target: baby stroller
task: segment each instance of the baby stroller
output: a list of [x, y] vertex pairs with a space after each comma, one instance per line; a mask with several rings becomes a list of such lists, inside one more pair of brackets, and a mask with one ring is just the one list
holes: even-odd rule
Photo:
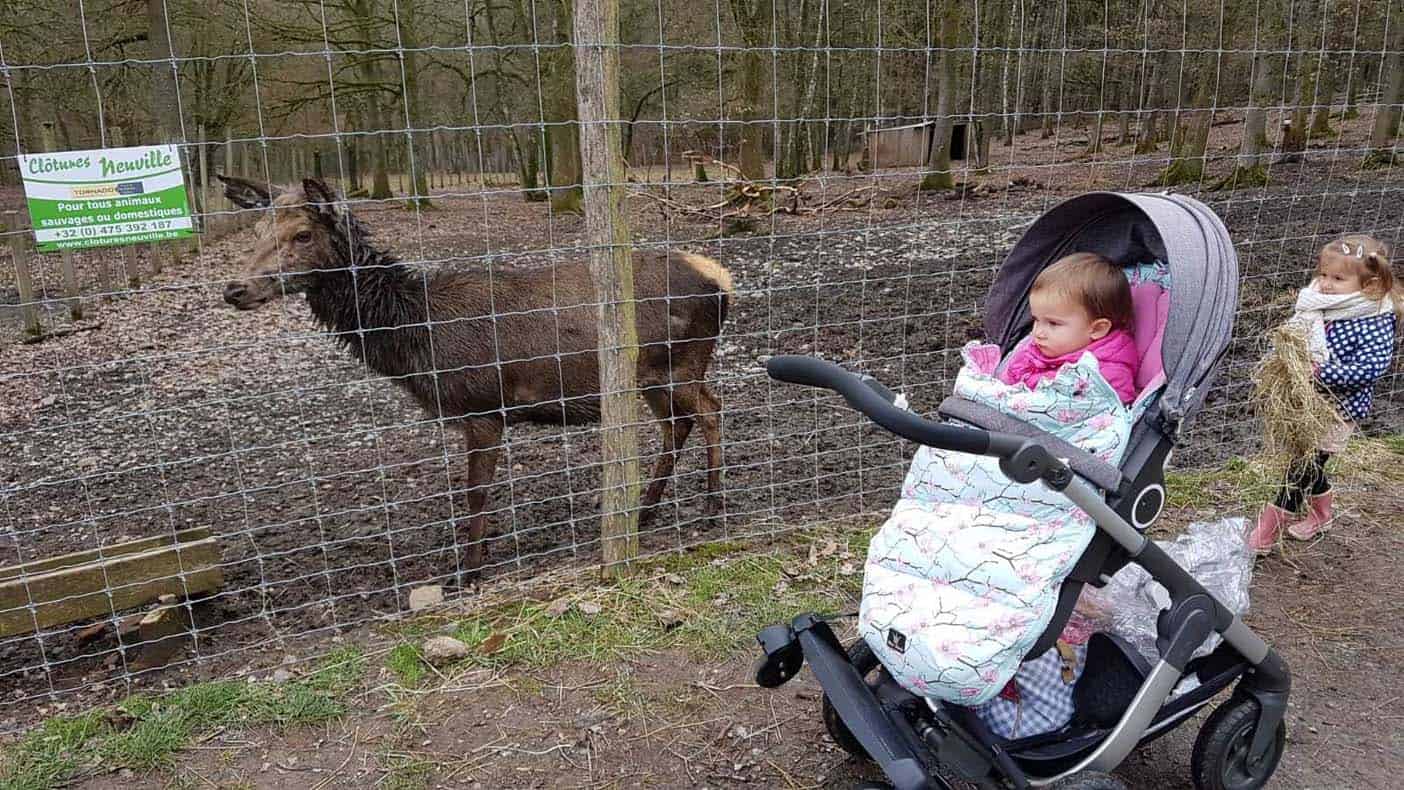
[[[1138, 565], [1168, 590], [1171, 602], [1156, 620], [1158, 659], [1152, 662], [1123, 640], [1098, 632], [1088, 641], [1083, 671], [1072, 687], [1073, 718], [1053, 732], [1013, 739], [997, 737], [970, 708], [917, 696], [899, 683], [863, 638], [845, 649], [824, 617], [810, 613], [765, 629], [757, 637], [765, 655], [756, 664], [756, 682], [774, 688], [793, 677], [807, 660], [824, 691], [823, 714], [829, 733], [848, 753], [877, 762], [894, 788], [941, 788], [951, 774], [982, 787], [1116, 788], [1122, 783], [1110, 774], [1136, 747], [1172, 730], [1233, 684], [1233, 694], [1206, 719], [1193, 749], [1192, 772], [1196, 787], [1248, 790], [1265, 785], [1283, 755], [1290, 676], [1284, 661], [1236, 616], [1144, 534], [1165, 506], [1164, 470], [1185, 423], [1199, 408], [1229, 340], [1237, 298], [1237, 261], [1225, 227], [1204, 204], [1179, 195], [1092, 193], [1068, 200], [1042, 216], [1028, 229], [997, 273], [987, 305], [985, 333], [1007, 355], [1030, 329], [1027, 293], [1039, 271], [1070, 251], [1096, 251], [1115, 261], [1160, 261], [1169, 270], [1169, 283], [1133, 285], [1137, 345], [1145, 378], [1141, 407], [1116, 466], [994, 408], [950, 397], [937, 409], [944, 422], [928, 421], [894, 404], [896, 396], [880, 383], [812, 357], [782, 356], [768, 361], [768, 374], [778, 381], [830, 389], [888, 431], [927, 447], [994, 458], [1005, 479], [1061, 493], [1095, 522], [1090, 541], [1051, 588], [1058, 590], [1052, 616], [1023, 659], [1039, 657], [1055, 645], [1085, 585], [1103, 586], [1128, 562]], [[1223, 638], [1209, 654], [1194, 655], [1213, 632]]]

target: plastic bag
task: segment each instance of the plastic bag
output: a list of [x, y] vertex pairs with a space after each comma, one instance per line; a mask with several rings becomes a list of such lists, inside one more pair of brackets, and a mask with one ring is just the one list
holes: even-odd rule
[[[1213, 522], [1195, 522], [1172, 542], [1155, 542], [1227, 608], [1240, 616], [1247, 612], [1254, 557], [1245, 539], [1243, 518], [1232, 518]], [[1156, 623], [1159, 612], [1170, 606], [1170, 596], [1163, 586], [1151, 580], [1147, 572], [1138, 566], [1128, 564], [1101, 589], [1086, 587], [1077, 608], [1101, 630], [1126, 638], [1153, 664], [1158, 658]], [[1208, 639], [1192, 654], [1197, 657], [1211, 653], [1222, 637], [1212, 632]]]

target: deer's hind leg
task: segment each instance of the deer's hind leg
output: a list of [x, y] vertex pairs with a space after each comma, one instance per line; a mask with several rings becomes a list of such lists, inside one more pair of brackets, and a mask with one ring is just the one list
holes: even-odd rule
[[714, 521], [720, 516], [724, 508], [724, 497], [722, 489], [721, 474], [723, 466], [721, 427], [720, 417], [722, 409], [722, 402], [703, 381], [697, 384], [697, 406], [693, 413], [706, 443], [707, 467], [708, 517]]
[[688, 438], [695, 421], [691, 414], [680, 409], [675, 389], [662, 387], [644, 389], [645, 401], [653, 413], [661, 435], [662, 449], [655, 463], [652, 478], [640, 502], [640, 524], [649, 524], [656, 516], [658, 503], [675, 469], [677, 453]]
[[468, 489], [467, 494], [469, 513], [468, 542], [466, 553], [466, 570], [472, 579], [479, 575], [483, 566], [486, 523], [487, 518], [484, 512], [488, 490], [494, 479], [497, 462], [502, 448], [503, 426], [500, 417], [480, 418], [463, 421], [462, 428], [468, 450]]

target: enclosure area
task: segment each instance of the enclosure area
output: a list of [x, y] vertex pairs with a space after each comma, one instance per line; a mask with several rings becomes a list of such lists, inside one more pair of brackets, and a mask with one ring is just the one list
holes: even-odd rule
[[[0, 8], [0, 712], [0, 735], [17, 738], [45, 717], [201, 681], [268, 675], [287, 661], [314, 662], [380, 628], [397, 628], [441, 591], [463, 618], [491, 608], [506, 589], [549, 602], [559, 578], [602, 563], [602, 429], [566, 395], [576, 327], [592, 332], [598, 297], [573, 297], [562, 267], [597, 253], [587, 220], [590, 147], [582, 151], [581, 52], [572, 0], [152, 0], [148, 3], [12, 0]], [[950, 392], [963, 343], [984, 337], [982, 302], [998, 264], [1037, 216], [1085, 191], [1177, 191], [1203, 200], [1228, 226], [1242, 271], [1234, 340], [1203, 410], [1174, 454], [1170, 529], [1205, 516], [1248, 515], [1257, 502], [1221, 479], [1258, 453], [1260, 432], [1249, 398], [1266, 331], [1287, 317], [1323, 243], [1349, 231], [1403, 245], [1404, 10], [1396, 0], [1208, 2], [715, 0], [619, 0], [617, 106], [607, 127], [620, 151], [619, 210], [633, 251], [703, 256], [726, 306], [705, 374], [680, 382], [667, 356], [661, 375], [672, 384], [705, 382], [718, 399], [716, 436], [664, 410], [662, 432], [642, 398], [634, 425], [645, 490], [655, 458], [681, 435], [675, 470], [652, 517], [639, 521], [636, 577], [667, 586], [673, 558], [784, 551], [821, 521], [854, 550], [894, 501], [913, 448], [854, 416], [838, 399], [769, 381], [762, 365], [775, 354], [814, 354], [877, 377], [928, 413]], [[400, 374], [362, 364], [373, 327], [334, 326], [283, 278], [256, 310], [235, 310], [227, 284], [249, 278], [276, 214], [228, 200], [216, 175], [236, 176], [276, 195], [315, 179], [335, 194], [321, 209], [352, 213], [363, 227], [340, 266], [404, 264], [402, 290], [425, 311], [403, 317], [404, 335], [427, 324], [435, 274], [462, 278], [463, 322], [494, 326], [495, 363], [441, 364], [450, 350], [418, 339], [397, 347]], [[1404, 380], [1398, 364], [1379, 382], [1363, 434], [1385, 441], [1353, 464], [1360, 505], [1332, 540], [1352, 547], [1338, 568], [1317, 553], [1259, 565], [1264, 633], [1321, 662], [1300, 703], [1315, 713], [1348, 682], [1343, 665], [1367, 655], [1386, 680], [1400, 669], [1397, 628], [1353, 654], [1341, 648], [1377, 626], [1312, 603], [1357, 574], [1364, 589], [1385, 591], [1398, 572], [1396, 477], [1404, 418]], [[35, 250], [21, 157], [35, 153], [174, 144], [198, 235], [189, 239], [47, 253]], [[697, 703], [658, 727], [723, 715], [713, 703], [749, 711], [743, 730], [687, 749], [725, 748], [724, 769], [775, 738], [758, 696], [721, 688], [745, 681], [745, 618], [718, 632]], [[491, 393], [466, 416], [512, 420], [502, 349], [515, 343], [558, 390], [488, 444], [498, 455], [490, 483], [469, 471], [486, 446], [466, 444], [459, 415], [434, 409], [460, 380]], [[666, 774], [677, 784], [822, 783], [833, 774], [786, 744], [771, 765]], [[857, 584], [851, 569], [804, 604], [848, 607]], [[1371, 755], [1343, 757], [1362, 787], [1388, 780]], [[686, 649], [670, 644], [648, 661], [690, 668]], [[720, 497], [708, 497], [708, 450], [720, 450]], [[586, 404], [602, 395], [597, 372], [576, 382]], [[563, 688], [595, 676], [572, 663], [555, 681]], [[417, 376], [435, 380], [429, 403], [406, 392]], [[1372, 747], [1400, 768], [1398, 739]], [[635, 297], [638, 316], [674, 300]], [[500, 689], [487, 696], [503, 709], [520, 701]], [[470, 525], [479, 509], [488, 516], [481, 542]], [[511, 780], [476, 768], [485, 787]]]

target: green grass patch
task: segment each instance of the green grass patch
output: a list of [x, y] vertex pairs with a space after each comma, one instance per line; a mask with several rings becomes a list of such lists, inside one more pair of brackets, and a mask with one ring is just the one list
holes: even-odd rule
[[340, 716], [344, 710], [340, 697], [359, 683], [366, 663], [358, 651], [346, 647], [329, 655], [305, 678], [284, 683], [227, 681], [196, 684], [161, 696], [135, 695], [108, 710], [94, 710], [79, 716], [53, 718], [0, 753], [0, 787], [15, 790], [42, 790], [64, 784], [91, 771], [127, 768], [144, 772], [173, 765], [175, 755], [195, 737], [222, 727], [236, 729], [260, 725], [293, 726], [320, 722]]
[[91, 759], [84, 746], [108, 729], [101, 711], [92, 711], [80, 716], [56, 718], [47, 721], [20, 741], [0, 752], [0, 784], [11, 790], [43, 790], [65, 782]]
[[432, 763], [423, 758], [407, 756], [385, 757], [382, 762], [388, 772], [379, 782], [378, 787], [382, 790], [425, 790], [429, 787], [434, 767]]
[[385, 665], [396, 678], [400, 684], [409, 687], [415, 687], [419, 685], [429, 672], [417, 648], [408, 643], [401, 643], [391, 650], [386, 656]]
[[[1285, 471], [1280, 464], [1269, 463], [1259, 458], [1234, 457], [1215, 469], [1168, 472], [1166, 479], [1168, 507], [1186, 509], [1219, 509], [1234, 508], [1246, 513], [1254, 513], [1275, 496]], [[1394, 455], [1404, 455], [1404, 435], [1394, 434], [1375, 439], [1359, 437], [1349, 442], [1345, 451], [1331, 461], [1328, 467], [1329, 476], [1349, 484], [1370, 485], [1372, 476], [1393, 480], [1402, 476], [1389, 459]]]
[[1183, 509], [1210, 509], [1233, 508], [1246, 511], [1255, 509], [1270, 497], [1275, 489], [1278, 473], [1255, 459], [1233, 458], [1216, 469], [1179, 471], [1168, 472], [1166, 476], [1167, 503], [1170, 508]]
[[[518, 601], [489, 608], [456, 622], [453, 634], [473, 651], [458, 668], [515, 666], [538, 668], [569, 660], [611, 662], [643, 652], [679, 648], [700, 659], [724, 657], [751, 640], [759, 628], [806, 611], [836, 612], [852, 606], [861, 585], [862, 557], [872, 529], [828, 530], [790, 539], [761, 554], [744, 542], [724, 542], [640, 561], [632, 575], [571, 592], [558, 602]], [[392, 652], [386, 663], [405, 685], [420, 681], [413, 648], [406, 644]], [[401, 637], [428, 632], [424, 623], [395, 629]]]
[[1404, 435], [1390, 435], [1383, 438], [1381, 441], [1385, 448], [1396, 454], [1404, 455]]

